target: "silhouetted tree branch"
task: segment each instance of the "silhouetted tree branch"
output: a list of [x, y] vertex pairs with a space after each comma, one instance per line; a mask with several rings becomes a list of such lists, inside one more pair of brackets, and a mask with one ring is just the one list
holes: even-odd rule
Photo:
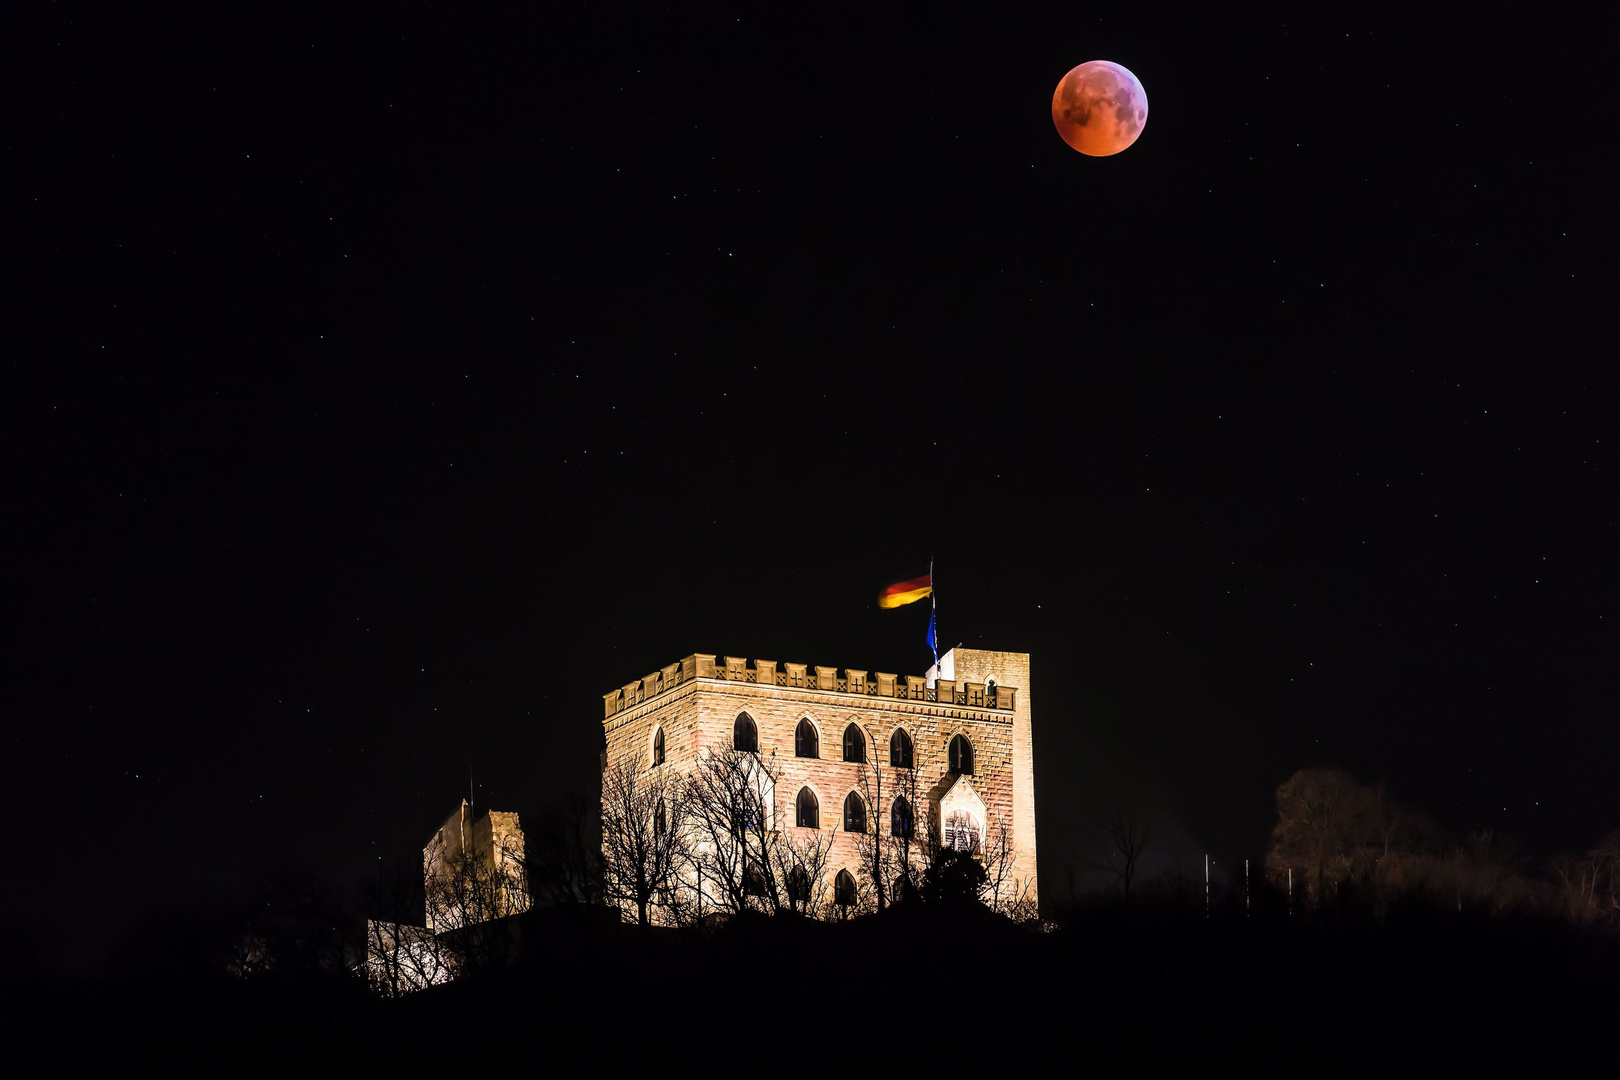
[[669, 895], [677, 873], [689, 860], [687, 832], [678, 795], [679, 785], [665, 765], [644, 765], [630, 759], [608, 767], [604, 773], [601, 809], [603, 886], [607, 901], [632, 913], [640, 926], [652, 926], [654, 901]]
[[1110, 874], [1119, 881], [1124, 902], [1129, 904], [1133, 887], [1137, 880], [1142, 858], [1153, 846], [1159, 821], [1159, 814], [1153, 802], [1139, 787], [1122, 787], [1092, 799], [1086, 809], [1086, 828], [1094, 843], [1095, 857], [1086, 859], [1086, 865]]

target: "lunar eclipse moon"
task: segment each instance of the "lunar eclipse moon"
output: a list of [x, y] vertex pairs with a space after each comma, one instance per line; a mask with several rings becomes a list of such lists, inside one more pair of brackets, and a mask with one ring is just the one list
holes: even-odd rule
[[1134, 74], [1122, 65], [1108, 61], [1096, 60], [1075, 66], [1058, 83], [1052, 98], [1052, 118], [1059, 134], [1070, 147], [1088, 156], [1111, 156], [1131, 146], [1142, 132], [1148, 115], [1147, 97], [1141, 83]]

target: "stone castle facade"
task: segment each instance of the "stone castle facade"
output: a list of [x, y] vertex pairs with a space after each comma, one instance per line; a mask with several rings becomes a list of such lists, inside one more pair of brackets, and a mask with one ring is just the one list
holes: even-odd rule
[[[775, 781], [767, 795], [770, 828], [823, 831], [830, 841], [829, 875], [860, 877], [861, 861], [858, 826], [888, 833], [903, 826], [906, 814], [949, 846], [975, 851], [993, 835], [1010, 838], [1010, 868], [1020, 894], [1035, 902], [1038, 878], [1029, 654], [958, 648], [941, 657], [937, 679], [704, 654], [692, 655], [604, 695], [604, 777], [623, 764], [679, 772], [690, 769], [704, 753], [722, 752], [751, 739], [759, 756], [771, 759]], [[910, 770], [909, 784], [889, 785], [881, 806], [865, 805], [872, 788], [862, 783], [863, 762], [876, 762], [892, 772]], [[918, 805], [893, 806], [908, 791]]]

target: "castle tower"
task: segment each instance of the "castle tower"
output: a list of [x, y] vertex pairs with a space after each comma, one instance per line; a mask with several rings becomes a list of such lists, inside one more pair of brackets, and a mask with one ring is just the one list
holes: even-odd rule
[[991, 688], [1003, 685], [1019, 688], [1013, 702], [1011, 762], [1014, 842], [1019, 875], [1033, 882], [1036, 878], [1036, 827], [1032, 739], [1030, 658], [1028, 654], [981, 650], [957, 647], [940, 659], [941, 671], [948, 673], [959, 684], [981, 684]]
[[[905, 782], [883, 789], [915, 792], [917, 825], [926, 824], [948, 844], [977, 850], [1004, 829], [1010, 832], [1014, 886], [1032, 901], [1036, 898], [1037, 866], [1028, 654], [957, 648], [940, 659], [942, 676], [932, 688], [921, 677], [696, 653], [604, 695], [604, 774], [623, 763], [678, 772], [690, 769], [702, 753], [728, 750], [740, 731], [751, 732], [761, 759], [770, 758], [776, 781], [768, 793], [771, 828], [803, 830], [801, 806], [814, 809], [815, 827], [831, 835], [830, 875], [860, 870], [858, 838], [845, 827], [851, 798], [862, 793], [862, 758]], [[866, 826], [890, 836], [896, 809], [887, 793], [879, 806], [863, 806]]]
[[459, 807], [448, 817], [423, 849], [427, 929], [435, 933], [528, 910], [530, 900], [521, 870], [526, 857], [524, 834], [516, 812], [491, 811], [478, 816], [465, 798]]

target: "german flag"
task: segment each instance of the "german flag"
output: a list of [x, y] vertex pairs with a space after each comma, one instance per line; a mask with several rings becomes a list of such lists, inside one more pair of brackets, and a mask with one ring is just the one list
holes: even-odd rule
[[931, 574], [890, 585], [881, 592], [878, 601], [880, 608], [889, 609], [909, 604], [930, 596], [932, 591]]

